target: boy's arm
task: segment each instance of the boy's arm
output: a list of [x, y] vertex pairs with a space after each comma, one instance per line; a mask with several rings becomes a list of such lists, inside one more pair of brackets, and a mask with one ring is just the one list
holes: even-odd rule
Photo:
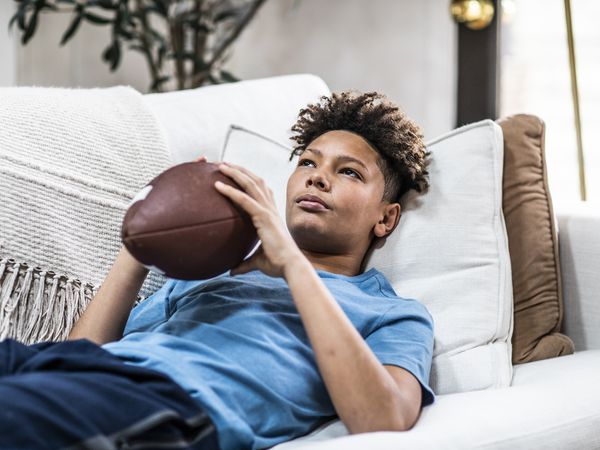
[[320, 372], [337, 413], [351, 434], [378, 431], [405, 431], [413, 427], [419, 416], [422, 402], [420, 384], [411, 373], [399, 367], [382, 365], [331, 294], [314, 269], [312, 264], [301, 254], [296, 259], [292, 259], [284, 269], [284, 275], [312, 346]]
[[149, 271], [132, 257], [123, 245], [112, 267], [99, 290], [71, 331], [67, 339], [72, 340], [84, 338], [88, 339], [99, 345], [118, 340], [122, 337], [124, 328], [139, 291]]

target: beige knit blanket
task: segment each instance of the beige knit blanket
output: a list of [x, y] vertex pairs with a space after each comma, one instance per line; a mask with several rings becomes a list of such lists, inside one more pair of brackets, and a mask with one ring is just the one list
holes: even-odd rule
[[[145, 105], [141, 94], [128, 85], [108, 88], [81, 89], [29, 87], [0, 88], [0, 340], [11, 337], [25, 343], [64, 339], [107, 275], [121, 246], [120, 233], [122, 220], [132, 197], [153, 178], [171, 165], [163, 132], [153, 114]], [[138, 301], [156, 291], [165, 281], [164, 276], [151, 272], [139, 293]]]

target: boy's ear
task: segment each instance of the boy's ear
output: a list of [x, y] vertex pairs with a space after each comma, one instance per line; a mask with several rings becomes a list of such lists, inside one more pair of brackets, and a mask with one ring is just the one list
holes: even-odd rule
[[384, 206], [381, 214], [379, 222], [375, 225], [374, 230], [374, 234], [378, 237], [384, 237], [388, 235], [395, 229], [398, 224], [401, 214], [401, 207], [399, 203], [391, 203]]

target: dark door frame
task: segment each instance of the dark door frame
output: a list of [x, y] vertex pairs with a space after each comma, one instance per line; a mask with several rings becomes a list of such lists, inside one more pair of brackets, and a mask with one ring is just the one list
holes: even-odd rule
[[456, 127], [484, 119], [497, 119], [499, 112], [500, 49], [501, 1], [493, 0], [495, 11], [494, 17], [490, 25], [481, 30], [471, 30], [463, 24], [458, 24], [458, 53], [457, 104]]

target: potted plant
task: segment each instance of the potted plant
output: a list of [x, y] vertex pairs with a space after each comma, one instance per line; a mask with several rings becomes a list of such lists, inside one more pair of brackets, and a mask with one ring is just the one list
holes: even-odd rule
[[[109, 64], [111, 73], [117, 69], [121, 60], [124, 44], [128, 49], [141, 52], [145, 58], [151, 77], [150, 92], [163, 92], [165, 83], [171, 79], [170, 73], [174, 73], [178, 90], [200, 87], [205, 85], [239, 80], [234, 75], [223, 69], [222, 65], [228, 57], [227, 51], [252, 19], [265, 0], [15, 0], [18, 4], [17, 10], [9, 22], [9, 29], [16, 22], [22, 33], [21, 41], [24, 46], [33, 36], [42, 12], [63, 13], [72, 14], [72, 18], [60, 41], [61, 46], [68, 42], [84, 21], [93, 25], [111, 27], [111, 40], [102, 54], [102, 59]], [[172, 60], [173, 69], [164, 68], [167, 60]]]

